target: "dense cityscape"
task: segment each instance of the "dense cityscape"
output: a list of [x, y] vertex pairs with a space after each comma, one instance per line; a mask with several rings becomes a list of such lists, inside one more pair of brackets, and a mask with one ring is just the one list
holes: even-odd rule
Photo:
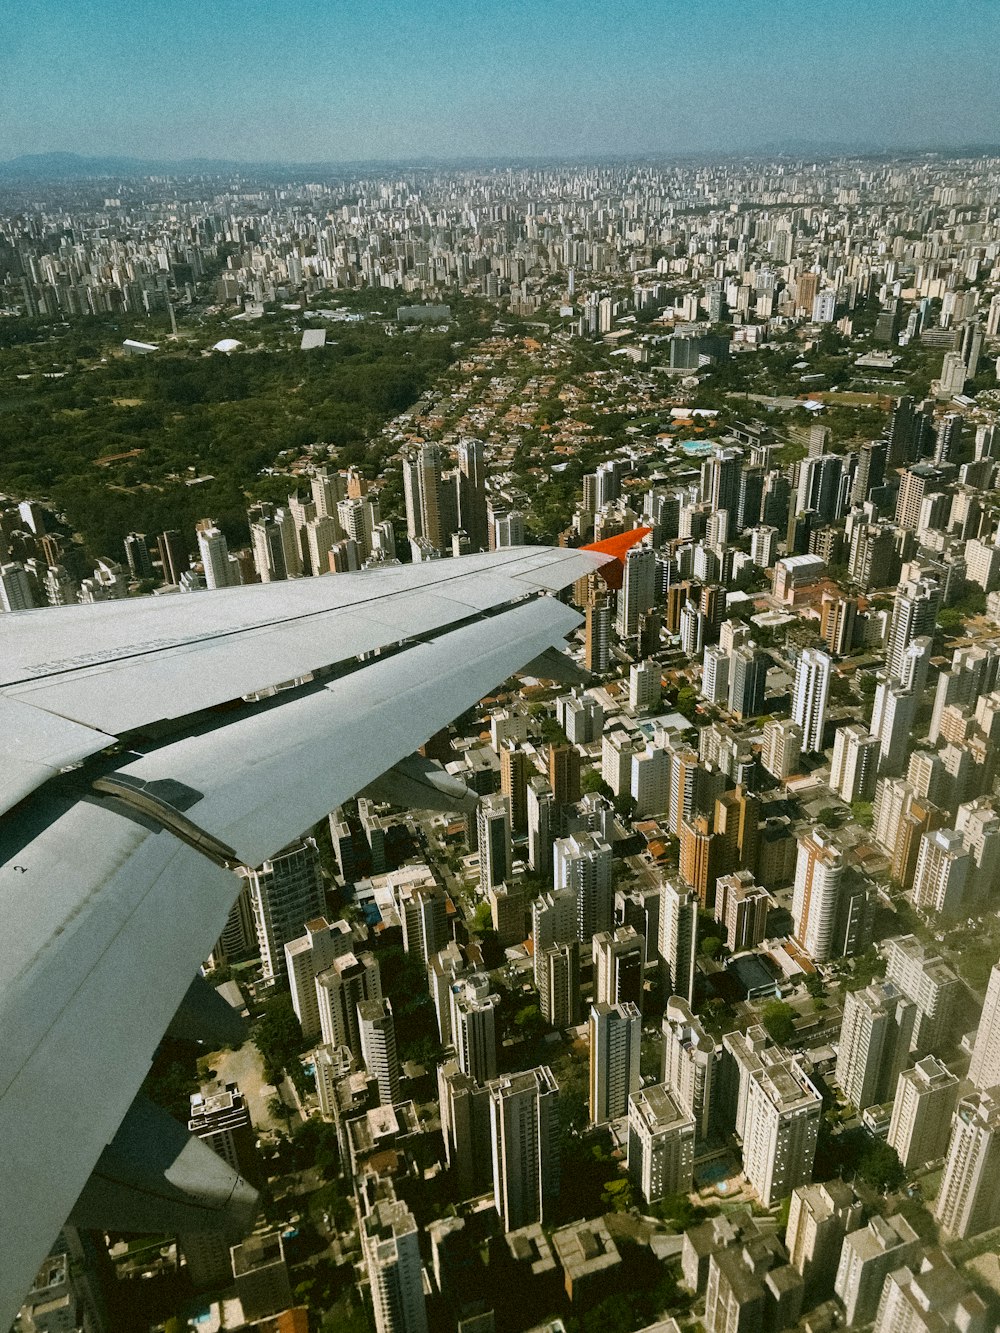
[[420, 753], [462, 785], [463, 803], [414, 808], [397, 766], [263, 865], [241, 866], [241, 893], [201, 971], [244, 1029], [218, 1050], [171, 1028], [143, 1089], [260, 1191], [251, 1231], [150, 1236], [66, 1226], [20, 1309], [17, 1333], [265, 1329], [270, 1333], [606, 1333], [770, 1330], [987, 1333], [1000, 1315], [1000, 801], [1000, 157], [916, 154], [812, 159], [780, 156], [294, 174], [248, 167], [202, 174], [6, 169], [0, 180], [0, 608], [6, 614], [132, 599], [209, 599], [240, 585], [379, 576], [398, 567], [529, 546], [614, 549], [620, 558], [561, 594], [584, 618], [562, 653], [545, 654], [427, 739]]

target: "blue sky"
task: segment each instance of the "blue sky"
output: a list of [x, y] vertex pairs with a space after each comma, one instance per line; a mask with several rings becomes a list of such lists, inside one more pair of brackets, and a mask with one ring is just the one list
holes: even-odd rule
[[127, 0], [0, 0], [0, 160], [23, 153], [65, 151], [175, 158], [194, 156], [300, 161], [475, 155], [495, 157], [752, 150], [785, 141], [889, 147], [1000, 141], [1000, 0], [518, 0]]

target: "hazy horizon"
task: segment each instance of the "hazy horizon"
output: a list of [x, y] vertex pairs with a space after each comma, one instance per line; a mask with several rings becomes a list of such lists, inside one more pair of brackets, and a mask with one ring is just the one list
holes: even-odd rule
[[1000, 104], [994, 54], [1000, 46], [1000, 8], [990, 0], [954, 0], [949, 7], [923, 0], [835, 0], [824, 6], [803, 0], [704, 0], [699, 4], [551, 0], [542, 7], [523, 0], [467, 6], [452, 0], [374, 0], [365, 6], [310, 0], [293, 8], [179, 0], [161, 9], [110, 0], [84, 0], [70, 9], [58, 0], [30, 0], [7, 13], [0, 62], [0, 144], [4, 160], [53, 152], [166, 161], [201, 159], [268, 164], [648, 157], [759, 153], [797, 144], [816, 153], [939, 151], [997, 142]]

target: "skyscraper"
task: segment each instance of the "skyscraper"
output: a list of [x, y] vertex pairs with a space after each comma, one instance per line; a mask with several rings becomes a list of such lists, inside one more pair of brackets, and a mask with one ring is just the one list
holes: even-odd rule
[[845, 870], [843, 854], [822, 830], [815, 828], [799, 838], [792, 911], [796, 937], [816, 962], [824, 962], [836, 955], [836, 927]]
[[942, 588], [934, 578], [924, 578], [907, 580], [897, 591], [886, 642], [886, 668], [892, 679], [903, 680], [903, 659], [906, 650], [917, 637], [933, 637], [942, 598]]
[[356, 1061], [362, 1061], [362, 1055], [358, 1008], [362, 1001], [382, 998], [379, 966], [373, 954], [364, 952], [358, 954], [348, 953], [334, 960], [332, 964], [317, 975], [316, 984], [323, 1044], [348, 1047]]
[[877, 770], [879, 743], [861, 724], [852, 723], [838, 728], [835, 734], [833, 755], [831, 767], [830, 788], [848, 804], [858, 801], [870, 801], [874, 795]]
[[656, 557], [652, 548], [644, 544], [630, 547], [626, 556], [622, 586], [618, 596], [617, 631], [622, 638], [634, 637], [638, 632], [640, 614], [650, 609], [655, 602]]
[[977, 1031], [968, 1076], [973, 1086], [982, 1092], [1000, 1085], [1000, 962], [992, 968], [984, 1004]]
[[228, 545], [224, 536], [209, 518], [198, 523], [197, 528], [197, 540], [207, 588], [213, 590], [230, 586], [232, 579], [229, 557]]
[[662, 1081], [694, 1119], [696, 1139], [703, 1141], [708, 1138], [714, 1125], [717, 1094], [716, 1082], [722, 1051], [693, 1014], [690, 1005], [681, 996], [673, 995], [668, 999], [662, 1022], [663, 1042]]
[[631, 1002], [642, 1012], [645, 940], [632, 926], [619, 926], [613, 931], [598, 932], [592, 940], [595, 979], [594, 992], [596, 1001], [613, 1005], [624, 1002]]
[[331, 925], [324, 917], [318, 917], [305, 922], [305, 935], [286, 943], [284, 947], [286, 972], [291, 992], [293, 1006], [305, 1039], [313, 1040], [319, 1037], [321, 1028], [315, 981], [317, 975], [331, 965], [336, 958], [352, 951], [354, 944], [353, 934], [346, 921], [340, 920]]
[[850, 1103], [859, 1111], [887, 1100], [894, 1094], [899, 1074], [908, 1063], [910, 1046], [916, 1011], [913, 1001], [904, 996], [892, 982], [874, 982], [867, 987], [846, 993], [835, 1078]]
[[633, 1183], [649, 1204], [680, 1193], [689, 1193], [692, 1187], [695, 1138], [695, 1122], [693, 1117], [665, 1085], [656, 1085], [635, 1091], [628, 1100], [628, 1170]]
[[509, 881], [512, 873], [512, 850], [510, 808], [506, 796], [495, 794], [484, 797], [479, 804], [477, 815], [480, 867], [480, 890], [484, 895], [490, 887]]
[[542, 878], [547, 878], [552, 870], [552, 848], [555, 830], [554, 825], [554, 798], [550, 786], [543, 777], [537, 775], [528, 779], [526, 794], [526, 813], [528, 829], [528, 859], [531, 870]]
[[558, 1086], [550, 1068], [544, 1066], [503, 1076], [489, 1083], [490, 1117], [495, 1205], [505, 1232], [543, 1221], [547, 1208], [558, 1194], [560, 1179], [560, 1130], [558, 1106]]
[[806, 648], [802, 651], [797, 665], [792, 700], [792, 719], [803, 731], [803, 749], [807, 752], [821, 752], [824, 747], [824, 730], [830, 683], [831, 661], [827, 654], [815, 649]]
[[733, 650], [730, 661], [728, 708], [740, 720], [757, 716], [763, 711], [766, 688], [767, 669], [769, 659], [752, 644], [745, 644]]
[[780, 780], [787, 778], [797, 771], [802, 751], [803, 736], [801, 727], [792, 720], [772, 720], [765, 725], [761, 761], [767, 771]]
[[308, 838], [264, 862], [259, 869], [246, 871], [263, 967], [264, 982], [271, 984], [284, 979], [286, 972], [285, 944], [300, 937], [306, 922], [321, 916], [325, 905], [325, 893], [318, 848], [314, 839]]
[[612, 1005], [596, 1002], [591, 1008], [589, 1022], [590, 1050], [590, 1116], [593, 1124], [598, 1125], [626, 1115], [629, 1096], [638, 1090], [640, 1082], [641, 1015], [635, 1005], [629, 1003]]
[[785, 1240], [790, 1262], [803, 1278], [806, 1307], [810, 1307], [831, 1296], [844, 1238], [847, 1232], [856, 1228], [863, 1218], [863, 1206], [849, 1185], [837, 1178], [823, 1184], [805, 1184], [792, 1191]]
[[752, 1072], [747, 1083], [747, 1097], [743, 1139], [744, 1171], [766, 1208], [811, 1179], [822, 1107], [820, 1094], [797, 1061], [790, 1057], [769, 1062]]
[[892, 1272], [915, 1261], [920, 1251], [920, 1243], [917, 1233], [901, 1215], [885, 1218], [875, 1215], [866, 1226], [848, 1234], [845, 1239], [835, 1279], [835, 1290], [844, 1305], [847, 1328], [862, 1326], [874, 1319], [885, 1278]]
[[911, 1068], [899, 1074], [887, 1142], [896, 1150], [905, 1171], [915, 1170], [943, 1156], [948, 1146], [952, 1115], [957, 1100], [959, 1081], [935, 1056], [926, 1056]]
[[458, 446], [458, 527], [465, 531], [469, 538], [472, 551], [488, 550], [487, 504], [486, 493], [486, 472], [483, 442], [476, 439], [463, 439]]
[[500, 1002], [500, 996], [492, 991], [489, 977], [484, 973], [474, 972], [452, 983], [450, 996], [452, 1037], [461, 1071], [482, 1084], [496, 1077], [496, 1046], [495, 1011]]
[[576, 938], [587, 948], [596, 932], [611, 929], [613, 924], [614, 898], [612, 881], [613, 865], [612, 848], [600, 835], [581, 831], [554, 843], [553, 878], [556, 889], [570, 888], [576, 899], [577, 927]]
[[361, 1052], [365, 1066], [377, 1082], [379, 1103], [384, 1106], [391, 1106], [400, 1100], [400, 1069], [391, 1003], [383, 997], [359, 1001], [357, 1011]]
[[661, 906], [659, 951], [663, 963], [665, 988], [668, 995], [678, 995], [689, 1004], [693, 1004], [697, 951], [697, 923], [699, 900], [696, 891], [678, 887], [665, 880], [663, 885]]
[[952, 1239], [964, 1239], [1000, 1224], [1000, 1190], [996, 1189], [1000, 1166], [1000, 1091], [994, 1089], [971, 1094], [960, 1100], [953, 1114], [951, 1135], [946, 1162], [935, 1205], [935, 1217], [944, 1234]]
[[371, 1290], [377, 1333], [427, 1333], [428, 1328], [418, 1227], [412, 1214], [403, 1202], [397, 1201], [390, 1189], [388, 1196], [377, 1200], [362, 1221], [362, 1249]]

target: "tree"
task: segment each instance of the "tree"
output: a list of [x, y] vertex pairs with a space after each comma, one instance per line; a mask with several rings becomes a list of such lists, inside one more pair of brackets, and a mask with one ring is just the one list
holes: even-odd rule
[[724, 947], [724, 941], [715, 935], [708, 935], [700, 942], [700, 952], [710, 959], [716, 958], [722, 951]]
[[899, 1188], [905, 1180], [905, 1173], [895, 1149], [883, 1140], [876, 1140], [863, 1152], [857, 1167], [857, 1177], [883, 1194]]
[[599, 770], [595, 769], [586, 769], [582, 775], [581, 780], [581, 789], [584, 794], [595, 792], [609, 798], [613, 798], [613, 792], [609, 784], [603, 779]]
[[297, 1082], [304, 1079], [304, 1072], [298, 1057], [304, 1048], [302, 1033], [289, 993], [282, 993], [267, 1001], [263, 1013], [254, 1025], [252, 1038], [262, 1056], [268, 1081], [277, 1084], [285, 1071]]
[[606, 1184], [602, 1193], [602, 1201], [608, 1210], [618, 1213], [627, 1212], [633, 1205], [633, 1193], [630, 1181], [626, 1176], [611, 1180]]
[[793, 1041], [796, 1035], [794, 1020], [796, 1012], [790, 1005], [780, 1000], [772, 1000], [765, 1005], [761, 1017], [761, 1022], [771, 1039], [778, 1044], [787, 1045]]
[[637, 807], [637, 803], [635, 799], [631, 794], [624, 792], [615, 797], [613, 802], [616, 813], [623, 818], [627, 820], [631, 820], [635, 814]]

